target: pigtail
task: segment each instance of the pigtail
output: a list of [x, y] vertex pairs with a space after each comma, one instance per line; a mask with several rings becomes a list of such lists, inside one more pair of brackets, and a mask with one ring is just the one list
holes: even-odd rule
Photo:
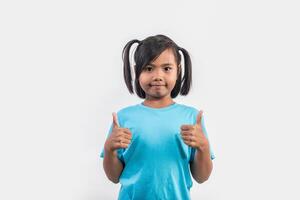
[[182, 81], [182, 87], [180, 91], [180, 94], [183, 95], [187, 95], [189, 92], [192, 82], [192, 66], [191, 59], [188, 52], [184, 48], [180, 48], [179, 46], [179, 50], [183, 53], [184, 61], [184, 75]]
[[122, 53], [123, 65], [123, 73], [125, 82], [128, 89], [131, 94], [133, 93], [132, 78], [131, 74], [130, 59], [129, 60], [130, 49], [131, 47], [135, 42], [140, 43], [140, 41], [135, 39], [128, 42], [123, 49]]

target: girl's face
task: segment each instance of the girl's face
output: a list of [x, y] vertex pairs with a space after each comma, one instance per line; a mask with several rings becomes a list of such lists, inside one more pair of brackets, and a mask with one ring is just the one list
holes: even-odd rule
[[166, 49], [152, 62], [146, 66], [141, 73], [139, 78], [139, 82], [141, 87], [146, 94], [146, 99], [154, 99], [171, 98], [170, 95], [176, 83], [178, 70], [176, 61], [172, 49]]

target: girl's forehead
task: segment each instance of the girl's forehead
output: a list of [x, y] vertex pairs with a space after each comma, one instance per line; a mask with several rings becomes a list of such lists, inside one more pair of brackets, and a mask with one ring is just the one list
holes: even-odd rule
[[162, 67], [171, 66], [175, 66], [175, 63], [172, 63], [167, 62], [159, 64], [155, 64], [151, 63], [147, 65], [149, 66], [150, 64], [150, 66], [157, 67]]
[[150, 62], [150, 64], [154, 65], [156, 65], [154, 66], [159, 65], [159, 66], [163, 64], [176, 64], [176, 62], [174, 54], [172, 50], [171, 49], [167, 49], [163, 51], [154, 61]]

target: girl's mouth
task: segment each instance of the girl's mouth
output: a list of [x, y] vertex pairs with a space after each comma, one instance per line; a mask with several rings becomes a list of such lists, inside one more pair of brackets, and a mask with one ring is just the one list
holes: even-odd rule
[[153, 87], [157, 86], [155, 87], [160, 86], [167, 86], [165, 85], [153, 84], [154, 85], [150, 84], [151, 87], [155, 86]]
[[166, 86], [164, 85], [151, 85], [150, 88], [156, 89], [160, 89]]
[[164, 90], [165, 86], [166, 85], [154, 85], [149, 88], [156, 91], [159, 91]]

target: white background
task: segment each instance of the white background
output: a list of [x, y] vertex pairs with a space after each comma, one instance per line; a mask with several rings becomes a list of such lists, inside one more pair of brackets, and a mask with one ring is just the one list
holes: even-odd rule
[[99, 155], [112, 119], [111, 113], [124, 107], [143, 101], [135, 95], [129, 95], [123, 79], [121, 52], [123, 47], [131, 39], [143, 39], [148, 36], [162, 33], [172, 38], [178, 45], [187, 49], [191, 55], [193, 66], [193, 83], [191, 93], [186, 97], [179, 97], [174, 100], [204, 110], [208, 134], [216, 156], [213, 173], [208, 181], [203, 184], [194, 183], [191, 192], [192, 199], [220, 200], [285, 199], [299, 199], [299, 133], [299, 110], [300, 25], [299, 3], [295, 1], [268, 1], [264, 0], [240, 1], [156, 1], [64, 1], [10, 1], [0, 2], [0, 155], [0, 199], [44, 199], [81, 200], [116, 199], [120, 185], [109, 182], [104, 173]]

